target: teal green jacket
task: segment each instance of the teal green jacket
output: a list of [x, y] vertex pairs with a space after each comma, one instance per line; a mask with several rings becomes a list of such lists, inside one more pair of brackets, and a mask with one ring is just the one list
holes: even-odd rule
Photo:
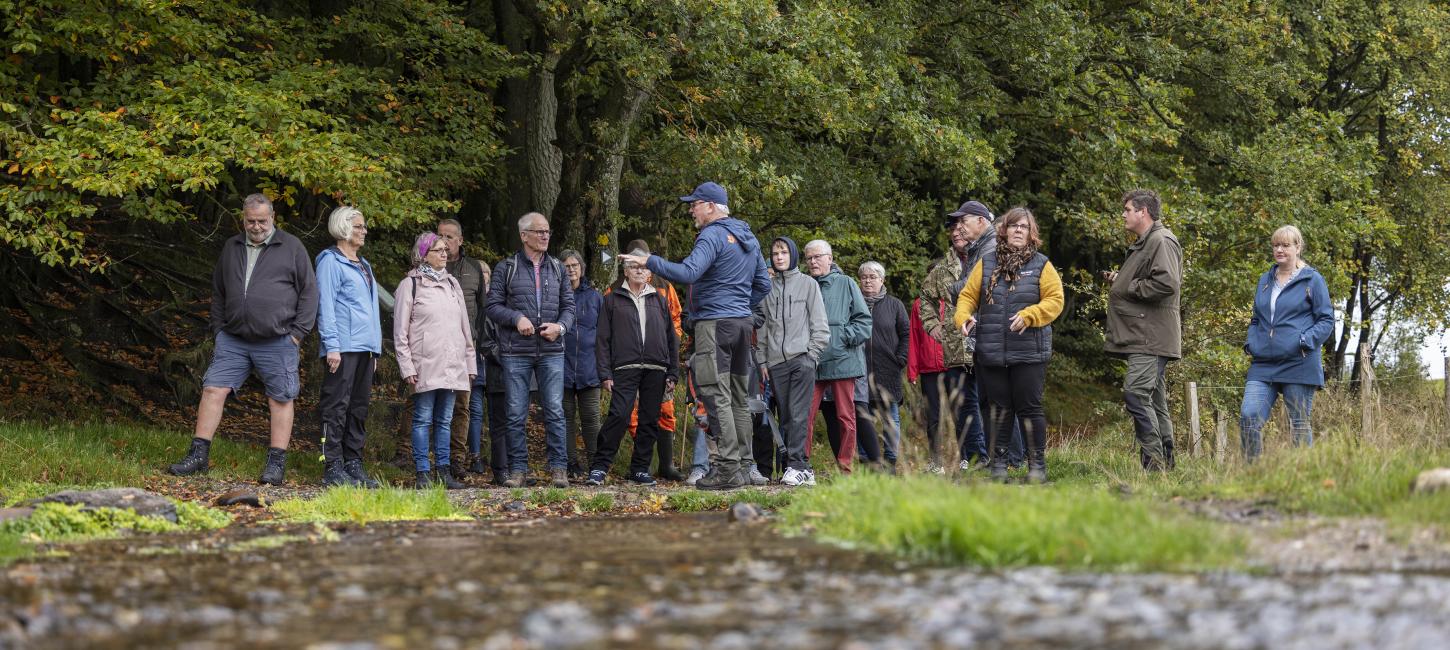
[[821, 292], [830, 329], [830, 340], [817, 365], [816, 379], [820, 381], [861, 377], [866, 374], [865, 343], [870, 339], [873, 323], [870, 311], [855, 280], [843, 274], [837, 266], [833, 265], [829, 273], [817, 279]]

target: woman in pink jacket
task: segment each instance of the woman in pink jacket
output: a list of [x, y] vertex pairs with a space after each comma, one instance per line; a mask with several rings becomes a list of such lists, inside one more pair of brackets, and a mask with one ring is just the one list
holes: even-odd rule
[[[477, 372], [474, 346], [461, 286], [445, 269], [448, 258], [446, 243], [432, 232], [419, 235], [413, 248], [414, 269], [405, 276], [395, 293], [394, 341], [400, 373], [414, 390], [412, 437], [417, 487], [426, 488], [436, 483], [452, 490], [464, 487], [451, 475], [449, 450], [450, 424], [454, 408], [454, 391], [468, 391]], [[435, 477], [430, 476], [428, 452], [433, 449]]]

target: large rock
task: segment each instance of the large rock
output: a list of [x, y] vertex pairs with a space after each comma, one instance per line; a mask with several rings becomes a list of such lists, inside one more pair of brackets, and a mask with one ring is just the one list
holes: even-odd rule
[[1428, 493], [1450, 488], [1450, 468], [1438, 468], [1423, 471], [1416, 477], [1411, 490], [1416, 493]]
[[31, 506], [47, 503], [79, 504], [84, 506], [86, 510], [101, 508], [134, 509], [138, 515], [160, 517], [172, 522], [178, 521], [174, 503], [162, 496], [148, 491], [135, 488], [110, 488], [90, 491], [76, 491], [68, 490], [52, 494], [29, 501], [24, 505]]

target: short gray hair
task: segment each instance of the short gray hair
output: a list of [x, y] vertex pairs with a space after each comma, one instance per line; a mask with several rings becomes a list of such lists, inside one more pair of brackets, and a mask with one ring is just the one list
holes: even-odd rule
[[581, 268], [581, 276], [587, 272], [587, 265], [581, 253], [572, 249], [566, 249], [560, 253], [559, 258], [563, 263], [571, 258], [577, 260]]
[[275, 210], [272, 202], [265, 194], [259, 193], [254, 193], [245, 197], [243, 201], [243, 211], [258, 207], [264, 207], [268, 209], [269, 213], [275, 214]]
[[328, 231], [337, 241], [349, 240], [354, 229], [351, 221], [353, 217], [363, 217], [362, 213], [353, 206], [339, 206], [331, 212], [328, 218]]
[[728, 204], [712, 203], [716, 211], [724, 217], [728, 217], [730, 214], [730, 210]]
[[808, 242], [802, 249], [802, 251], [811, 250], [818, 250], [825, 254], [832, 255], [833, 257], [833, 251], [831, 245], [826, 241], [822, 239], [816, 239]]
[[460, 222], [458, 220], [451, 218], [440, 219], [437, 225], [439, 227], [450, 225], [458, 229], [459, 235], [462, 236], [464, 232]]
[[874, 271], [883, 281], [886, 277], [886, 273], [883, 265], [876, 261], [868, 261], [861, 264], [858, 268], [858, 277], [868, 271]]
[[548, 219], [542, 213], [536, 212], [530, 212], [523, 215], [518, 222], [518, 231], [522, 234], [535, 219], [542, 219], [547, 223]]

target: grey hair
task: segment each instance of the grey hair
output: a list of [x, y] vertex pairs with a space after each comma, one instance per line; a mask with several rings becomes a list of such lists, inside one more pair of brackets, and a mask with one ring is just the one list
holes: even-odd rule
[[522, 234], [535, 219], [543, 219], [547, 224], [547, 218], [542, 213], [536, 212], [530, 212], [523, 215], [518, 222], [518, 231]]
[[243, 211], [258, 207], [266, 207], [270, 213], [275, 214], [275, 210], [271, 200], [265, 194], [259, 193], [255, 193], [245, 197], [243, 201]]
[[802, 251], [811, 250], [818, 250], [824, 253], [824, 254], [833, 255], [833, 251], [830, 244], [826, 241], [821, 239], [816, 239], [809, 242], [801, 249]]
[[858, 269], [858, 276], [868, 271], [873, 271], [884, 281], [886, 277], [886, 273], [883, 265], [876, 261], [868, 261], [861, 264]]
[[560, 253], [559, 258], [561, 261], [566, 261], [571, 258], [577, 260], [581, 269], [581, 277], [587, 272], [587, 265], [581, 253], [572, 249], [566, 249]]
[[363, 217], [362, 213], [353, 206], [339, 206], [331, 212], [328, 218], [328, 231], [337, 241], [349, 240], [354, 229], [351, 223], [352, 217]]
[[730, 213], [729, 205], [716, 203], [712, 203], [716, 211], [724, 217], [728, 217]]
[[440, 220], [437, 225], [439, 227], [446, 225], [450, 225], [458, 229], [460, 237], [463, 235], [464, 231], [459, 221], [452, 218], [446, 218]]

